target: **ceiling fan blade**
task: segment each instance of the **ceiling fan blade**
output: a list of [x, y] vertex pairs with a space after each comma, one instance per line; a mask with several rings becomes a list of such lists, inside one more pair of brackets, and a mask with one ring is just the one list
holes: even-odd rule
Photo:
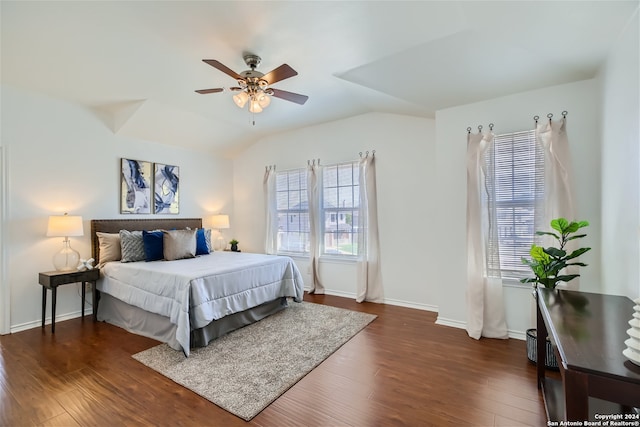
[[308, 100], [308, 96], [295, 93], [277, 89], [271, 88], [273, 92], [273, 96], [279, 98], [296, 103], [302, 105]]
[[240, 80], [244, 80], [244, 78], [237, 73], [235, 72], [218, 61], [217, 60], [203, 59], [203, 63], [204, 62], [210, 65], [237, 80], [240, 79]]
[[214, 89], [209, 89], [197, 90], [194, 92], [200, 93], [198, 94], [203, 94], [216, 93], [223, 92], [224, 89], [222, 88], [212, 88]]
[[287, 64], [283, 64], [270, 72], [264, 75], [262, 79], [266, 80], [270, 85], [282, 80], [292, 77], [297, 75], [298, 73]]

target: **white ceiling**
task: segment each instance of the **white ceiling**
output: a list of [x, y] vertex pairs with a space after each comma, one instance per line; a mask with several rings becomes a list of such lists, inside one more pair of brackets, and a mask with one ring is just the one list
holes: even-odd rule
[[[114, 132], [128, 136], [232, 155], [265, 135], [373, 111], [432, 117], [438, 109], [562, 83], [594, 77], [613, 43], [638, 6], [638, 1], [347, 1], [193, 1], [34, 2], [1, 0], [1, 82], [90, 107]], [[230, 92], [200, 95], [193, 90], [235, 86], [235, 80], [201, 61], [215, 58], [236, 72], [244, 71], [243, 51], [261, 55], [263, 74], [283, 63], [291, 65], [300, 75], [274, 84], [276, 88], [308, 95], [310, 100], [302, 106], [279, 99], [255, 117], [233, 105]]]

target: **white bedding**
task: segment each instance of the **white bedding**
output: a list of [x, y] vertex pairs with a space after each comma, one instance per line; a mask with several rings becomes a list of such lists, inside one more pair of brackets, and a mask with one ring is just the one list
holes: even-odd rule
[[302, 302], [304, 285], [301, 274], [291, 258], [272, 255], [226, 252], [214, 252], [195, 258], [173, 261], [135, 262], [131, 263], [109, 262], [101, 270], [102, 276], [97, 285], [97, 289], [129, 304], [169, 318], [177, 327], [176, 337], [187, 357], [189, 353], [190, 331], [207, 325], [212, 321], [256, 306], [280, 297], [293, 297], [296, 302]]

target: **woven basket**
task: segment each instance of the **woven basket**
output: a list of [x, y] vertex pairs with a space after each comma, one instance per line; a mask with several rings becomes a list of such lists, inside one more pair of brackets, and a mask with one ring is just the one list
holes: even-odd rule
[[[529, 360], [535, 364], [537, 363], [537, 329], [528, 329], [526, 332], [526, 339], [527, 355]], [[558, 363], [550, 341], [551, 340], [547, 339], [545, 349], [545, 367], [551, 369], [558, 370]]]

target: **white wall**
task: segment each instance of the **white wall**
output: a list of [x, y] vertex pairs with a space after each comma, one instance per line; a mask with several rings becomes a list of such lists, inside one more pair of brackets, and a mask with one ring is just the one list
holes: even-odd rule
[[607, 293], [623, 295], [633, 298], [640, 296], [640, 124], [640, 98], [639, 38], [640, 32], [638, 10], [622, 33], [610, 54], [602, 73], [603, 100], [602, 153], [602, 252], [603, 284]]
[[[358, 152], [376, 150], [378, 203], [382, 268], [385, 298], [389, 302], [432, 310], [436, 308], [436, 283], [431, 276], [437, 265], [434, 253], [436, 243], [433, 238], [436, 205], [434, 199], [435, 160], [434, 141], [434, 120], [379, 113], [372, 113], [272, 136], [261, 140], [234, 160], [234, 201], [236, 214], [233, 219], [237, 237], [243, 250], [262, 252], [264, 248], [265, 225], [264, 214], [263, 177], [266, 165], [276, 165], [278, 171], [306, 167], [307, 160], [321, 158], [321, 164], [326, 165], [358, 159]], [[354, 263], [321, 262], [320, 275], [328, 293], [355, 296], [356, 276]], [[303, 259], [296, 259], [308, 286], [307, 262]]]
[[[205, 217], [221, 210], [232, 214], [232, 196], [233, 192], [232, 163], [209, 154], [156, 143], [124, 138], [114, 134], [90, 111], [72, 104], [28, 93], [11, 87], [2, 86], [2, 142], [7, 159], [8, 200], [5, 235], [3, 241], [7, 256], [8, 281], [11, 295], [11, 330], [15, 331], [40, 325], [41, 317], [41, 288], [38, 284], [38, 272], [53, 270], [51, 258], [61, 246], [61, 238], [45, 238], [48, 215], [66, 212], [83, 216], [85, 233], [83, 237], [71, 238], [72, 246], [85, 258], [90, 257], [89, 220], [95, 218], [116, 218], [124, 216], [119, 214], [120, 158], [124, 157], [176, 165], [180, 166], [181, 182], [180, 217]], [[78, 284], [59, 287], [58, 295], [57, 320], [79, 315], [80, 301]], [[47, 313], [50, 317], [50, 297]], [[153, 215], [139, 217], [158, 217]]]
[[[438, 322], [463, 327], [466, 323], [465, 291], [466, 287], [466, 127], [471, 126], [476, 133], [477, 126], [482, 125], [486, 129], [490, 122], [495, 124], [494, 132], [498, 134], [530, 129], [534, 126], [533, 116], [538, 115], [545, 119], [548, 112], [560, 119], [562, 110], [568, 110], [567, 129], [575, 173], [575, 190], [577, 194], [576, 218], [589, 221], [591, 225], [586, 230], [588, 236], [583, 243], [592, 247], [591, 251], [580, 259], [590, 265], [581, 270], [581, 290], [598, 292], [603, 291], [601, 287], [600, 250], [601, 221], [600, 208], [601, 203], [600, 186], [600, 118], [599, 85], [594, 79], [559, 86], [551, 87], [443, 110], [436, 112], [436, 131], [437, 157], [435, 203], [443, 208], [438, 211], [438, 226], [433, 229], [442, 255], [438, 259], [438, 268], [435, 279], [439, 285], [439, 309]], [[517, 286], [504, 288], [505, 302], [508, 328], [515, 337], [535, 322], [531, 319], [531, 288]]]

